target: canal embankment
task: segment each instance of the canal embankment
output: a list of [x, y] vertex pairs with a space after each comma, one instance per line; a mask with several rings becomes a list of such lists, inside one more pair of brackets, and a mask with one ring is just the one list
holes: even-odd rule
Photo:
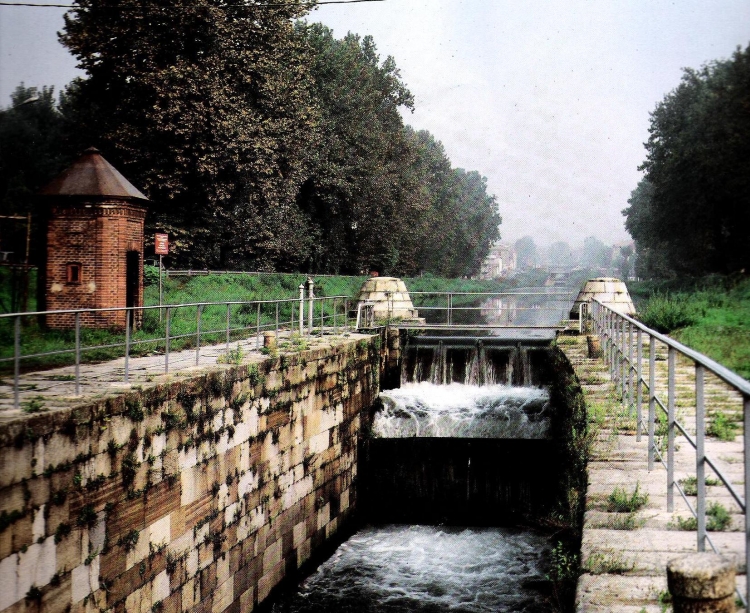
[[22, 375], [21, 409], [14, 409], [11, 385], [3, 385], [0, 435], [0, 610], [9, 612], [160, 611], [248, 611], [267, 598], [271, 590], [345, 530], [357, 507], [358, 440], [361, 414], [371, 405], [379, 390], [381, 356], [386, 365], [388, 348], [379, 335], [349, 333], [304, 339], [283, 339], [264, 353], [253, 349], [254, 341], [232, 344], [230, 351], [212, 350], [203, 355], [204, 364], [195, 367], [193, 350], [171, 355], [170, 373], [164, 373], [163, 355], [133, 359], [129, 385], [122, 384], [122, 361], [84, 366], [80, 394], [74, 396], [73, 367]]

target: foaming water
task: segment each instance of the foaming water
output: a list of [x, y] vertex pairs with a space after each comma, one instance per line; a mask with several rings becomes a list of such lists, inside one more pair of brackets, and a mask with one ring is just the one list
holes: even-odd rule
[[301, 585], [297, 592], [274, 605], [273, 613], [373, 612], [384, 613], [434, 612], [471, 613], [499, 612], [538, 613], [550, 610], [536, 587], [545, 580], [542, 561], [548, 550], [547, 537], [533, 531], [496, 528], [454, 528], [398, 525], [364, 528], [338, 548], [334, 555]]
[[423, 382], [406, 384], [398, 389], [385, 391], [380, 394], [384, 407], [374, 415], [373, 430], [376, 437], [388, 438], [431, 437], [474, 438], [507, 438], [540, 439], [547, 438], [550, 424], [549, 413], [549, 395], [546, 389], [531, 387], [512, 387], [504, 385], [473, 386], [456, 383], [442, 385]]

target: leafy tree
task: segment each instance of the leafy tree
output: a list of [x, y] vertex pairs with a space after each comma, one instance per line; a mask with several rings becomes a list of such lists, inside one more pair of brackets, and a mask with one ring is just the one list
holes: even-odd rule
[[581, 257], [581, 265], [597, 268], [605, 268], [609, 266], [611, 262], [612, 250], [600, 240], [594, 237], [587, 237], [583, 243], [583, 251]]
[[[31, 212], [33, 232], [30, 253], [30, 262], [38, 263], [37, 240], [39, 218], [34, 209], [34, 194], [64, 168], [69, 159], [63, 138], [64, 120], [57, 107], [53, 87], [26, 87], [22, 82], [11, 95], [11, 105], [0, 113], [0, 215], [24, 216]], [[25, 260], [26, 227], [24, 222], [9, 220], [0, 220], [0, 245], [4, 251], [13, 251], [20, 260]]]
[[454, 277], [471, 276], [478, 272], [492, 245], [499, 237], [498, 227], [501, 222], [494, 196], [487, 194], [486, 179], [477, 173], [452, 168], [442, 145], [428, 131], [409, 132], [417, 152], [416, 169], [419, 181], [428, 198], [428, 209], [421, 218], [413, 219], [410, 224], [420, 236], [419, 242], [421, 250], [420, 269], [444, 276]]
[[296, 205], [295, 196], [305, 178], [308, 152], [317, 140], [317, 113], [309, 92], [307, 44], [295, 30], [292, 20], [306, 14], [310, 2], [264, 3], [259, 2], [225, 3], [218, 0], [201, 0], [178, 6], [144, 5], [136, 0], [83, 0], [66, 16], [61, 41], [72, 51], [89, 78], [76, 82], [67, 93], [65, 111], [79, 126], [81, 139], [99, 147], [107, 158], [152, 199], [149, 225], [172, 233], [179, 265], [249, 265], [260, 268], [296, 268], [311, 248], [308, 221]]
[[401, 80], [394, 60], [390, 56], [381, 62], [373, 38], [349, 34], [342, 40], [335, 39], [331, 30], [321, 24], [298, 25], [298, 30], [306, 36], [314, 55], [311, 69], [314, 79], [314, 95], [321, 112], [321, 143], [315, 154], [313, 170], [300, 192], [299, 203], [314, 223], [316, 240], [309, 266], [318, 271], [359, 273], [373, 268], [395, 272], [416, 269], [414, 232], [407, 220], [414, 220], [424, 212], [426, 203], [412, 170], [415, 154], [406, 134], [398, 108], [413, 109], [413, 97]]
[[530, 269], [535, 267], [538, 263], [539, 257], [536, 244], [531, 236], [525, 236], [515, 242], [515, 247], [517, 254], [517, 260], [519, 268], [524, 269]]
[[650, 137], [646, 144], [647, 156], [642, 168], [646, 177], [633, 193], [625, 211], [626, 227], [636, 241], [643, 265], [655, 272], [665, 268], [681, 273], [729, 272], [750, 267], [750, 251], [746, 248], [750, 237], [750, 61], [750, 46], [744, 50], [738, 49], [729, 60], [710, 63], [699, 70], [685, 69], [681, 84], [662, 101], [651, 115]]
[[550, 265], [554, 267], [571, 267], [575, 265], [575, 259], [572, 249], [568, 243], [563, 241], [557, 241], [550, 244], [547, 250], [547, 259]]

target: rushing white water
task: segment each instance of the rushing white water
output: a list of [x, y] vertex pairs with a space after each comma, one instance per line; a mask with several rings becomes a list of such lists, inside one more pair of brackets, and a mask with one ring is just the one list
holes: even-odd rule
[[452, 528], [425, 526], [384, 526], [363, 529], [339, 547], [332, 557], [304, 582], [295, 594], [276, 603], [273, 613], [414, 613], [488, 613], [492, 612], [539, 613], [549, 611], [549, 606], [536, 588], [545, 579], [541, 561], [548, 553], [547, 537], [533, 531], [496, 528]]
[[550, 426], [549, 409], [549, 395], [546, 389], [530, 387], [511, 387], [503, 385], [474, 386], [454, 383], [445, 386], [423, 382], [407, 384], [398, 389], [381, 392], [383, 408], [375, 414], [373, 428], [375, 436], [385, 438], [430, 437], [481, 438], [512, 438], [535, 439], [546, 438]]

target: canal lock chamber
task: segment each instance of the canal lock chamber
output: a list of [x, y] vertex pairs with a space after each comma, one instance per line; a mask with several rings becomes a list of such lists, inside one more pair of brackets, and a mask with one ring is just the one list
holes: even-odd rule
[[569, 497], [578, 495], [584, 478], [580, 455], [576, 448], [586, 427], [585, 414], [571, 366], [550, 340], [512, 341], [505, 339], [458, 337], [415, 337], [404, 339], [401, 366], [401, 387], [382, 391], [370, 417], [361, 449], [360, 479], [361, 511], [369, 523], [403, 523], [487, 526], [548, 524], [549, 517], [562, 514], [561, 507], [569, 507]]
[[357, 483], [359, 528], [293, 593], [286, 594], [272, 608], [277, 613], [442, 611], [473, 613], [512, 611], [523, 613], [573, 610], [574, 577], [561, 574], [561, 560], [573, 560], [579, 550], [585, 475], [586, 418], [581, 393], [570, 364], [550, 339], [513, 340], [492, 338], [411, 336], [401, 331], [400, 385], [383, 391], [362, 424]]

